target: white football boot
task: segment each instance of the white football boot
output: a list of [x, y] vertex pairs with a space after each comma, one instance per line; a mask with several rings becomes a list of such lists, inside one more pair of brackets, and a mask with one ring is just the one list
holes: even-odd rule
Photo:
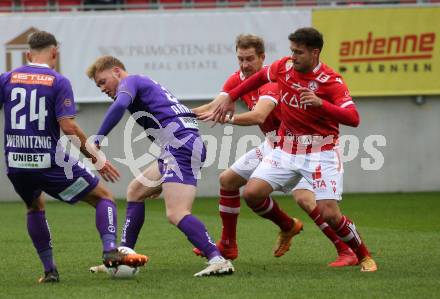
[[109, 269], [103, 264], [100, 265], [91, 267], [90, 267], [89, 271], [92, 273], [109, 273]]
[[222, 257], [215, 257], [210, 261], [208, 262], [208, 266], [203, 270], [195, 274], [194, 273], [194, 277], [199, 277], [217, 275], [225, 275], [234, 273], [235, 270], [231, 262], [232, 261], [227, 260]]

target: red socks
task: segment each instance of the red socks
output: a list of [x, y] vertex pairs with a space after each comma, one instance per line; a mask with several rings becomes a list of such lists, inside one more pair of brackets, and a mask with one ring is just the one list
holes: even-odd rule
[[290, 230], [294, 223], [293, 219], [283, 211], [281, 210], [276, 201], [274, 201], [270, 196], [263, 201], [261, 205], [255, 208], [252, 208], [253, 211], [262, 217], [270, 220], [279, 226], [281, 230], [286, 231]]
[[221, 190], [220, 191], [219, 211], [222, 222], [222, 233], [221, 240], [224, 245], [231, 245], [236, 244], [236, 233], [238, 216], [240, 212], [240, 195], [239, 190], [231, 191]]
[[310, 217], [320, 229], [334, 245], [336, 248], [338, 253], [342, 251], [345, 251], [349, 249], [349, 246], [342, 241], [338, 236], [334, 230], [326, 223], [321, 215], [318, 207], [316, 207], [309, 215]]
[[371, 256], [368, 250], [357, 231], [355, 226], [353, 222], [345, 216], [342, 216], [341, 220], [336, 231], [338, 235], [355, 253], [358, 257], [359, 261], [366, 257]]

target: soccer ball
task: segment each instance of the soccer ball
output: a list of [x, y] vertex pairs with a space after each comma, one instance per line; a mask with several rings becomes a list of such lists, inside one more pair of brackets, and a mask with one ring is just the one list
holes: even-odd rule
[[[112, 268], [108, 268], [107, 272], [111, 277], [119, 279], [123, 279], [132, 278], [138, 274], [139, 272], [139, 268], [137, 267], [132, 267], [125, 265], [119, 265], [118, 267]], [[118, 247], [119, 252], [130, 254], [135, 254], [136, 252], [132, 249], [128, 247], [122, 246]]]

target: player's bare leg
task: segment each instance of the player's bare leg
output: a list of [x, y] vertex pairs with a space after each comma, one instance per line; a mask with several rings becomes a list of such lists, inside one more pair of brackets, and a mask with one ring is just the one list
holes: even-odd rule
[[100, 181], [95, 188], [85, 196], [81, 200], [86, 202], [96, 208], [96, 226], [101, 238], [103, 246], [103, 262], [108, 267], [115, 267], [121, 264], [124, 264], [132, 266], [141, 266], [145, 264], [147, 260], [146, 256], [138, 254], [122, 254], [117, 249], [116, 237], [117, 225], [117, 210], [111, 193]]
[[162, 185], [168, 221], [177, 226], [186, 236], [191, 243], [202, 251], [207, 258], [209, 264], [207, 268], [195, 274], [196, 277], [203, 276], [229, 274], [234, 272], [234, 269], [231, 263], [223, 258], [216, 246], [212, 241], [203, 223], [191, 214], [192, 206], [196, 193], [196, 186], [171, 182], [167, 182]]
[[301, 221], [286, 214], [270, 196], [270, 194], [274, 191], [271, 185], [262, 179], [255, 178], [251, 178], [247, 184], [243, 193], [243, 196], [248, 206], [256, 213], [262, 217], [270, 220], [280, 227], [280, 231], [273, 252], [275, 257], [279, 257], [285, 254], [290, 248], [292, 242], [292, 238], [299, 233], [303, 229], [303, 225]]
[[324, 219], [335, 231], [338, 235], [353, 251], [357, 255], [362, 272], [372, 272], [377, 271], [377, 266], [375, 262], [372, 258], [365, 244], [361, 238], [353, 222], [348, 218], [342, 214], [336, 201], [334, 200], [318, 200], [318, 206]]
[[314, 192], [306, 189], [297, 189], [292, 192], [293, 196], [300, 207], [306, 212], [319, 228], [328, 239], [332, 242], [335, 247], [337, 251], [338, 256], [336, 260], [328, 265], [334, 267], [339, 267], [356, 265], [358, 264], [358, 260], [356, 256], [353, 252], [348, 245], [343, 242], [332, 228], [323, 220], [316, 202]]

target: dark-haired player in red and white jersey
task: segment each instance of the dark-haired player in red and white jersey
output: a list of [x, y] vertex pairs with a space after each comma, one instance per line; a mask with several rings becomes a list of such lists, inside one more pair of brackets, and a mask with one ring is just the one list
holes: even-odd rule
[[[238, 255], [236, 236], [237, 219], [240, 211], [240, 197], [239, 188], [245, 185], [264, 157], [271, 152], [274, 146], [273, 138], [280, 126], [281, 110], [278, 104], [280, 97], [280, 91], [277, 83], [267, 83], [257, 89], [251, 91], [239, 98], [247, 105], [250, 111], [232, 117], [227, 120], [228, 123], [243, 126], [258, 125], [267, 138], [261, 145], [251, 150], [244, 155], [220, 175], [220, 196], [219, 209], [222, 222], [222, 236], [218, 246], [225, 257], [234, 260]], [[222, 93], [227, 93], [257, 72], [262, 69], [265, 57], [264, 42], [260, 37], [253, 35], [238, 35], [236, 42], [236, 49], [240, 70], [231, 75], [223, 86]], [[271, 220], [281, 228], [280, 236], [273, 254], [278, 257], [283, 255], [290, 247], [292, 237], [300, 232], [302, 225], [298, 219], [293, 220], [285, 214], [271, 197], [267, 196], [265, 200], [254, 205], [250, 202], [250, 206], [258, 215]], [[347, 266], [357, 264], [357, 258], [347, 245], [343, 242], [330, 227], [322, 222], [315, 222], [327, 237], [334, 243], [338, 253], [338, 260], [329, 264], [334, 267]], [[294, 189], [282, 189], [287, 193], [292, 192], [299, 205], [314, 219], [313, 212], [316, 206], [312, 185], [303, 179]], [[194, 109], [197, 114], [204, 118], [210, 115], [208, 111], [216, 104], [213, 102]], [[196, 255], [199, 250], [195, 249]]]
[[211, 119], [222, 122], [226, 120], [226, 115], [234, 111], [233, 100], [269, 82], [277, 82], [282, 92], [280, 103], [281, 108], [280, 145], [264, 158], [252, 175], [243, 193], [244, 199], [252, 205], [261, 204], [272, 191], [295, 187], [303, 177], [313, 186], [318, 206], [311, 214], [316, 222], [327, 222], [344, 242], [355, 252], [360, 262], [361, 271], [372, 272], [377, 271], [377, 266], [359, 235], [353, 222], [341, 213], [338, 203], [341, 199], [343, 171], [337, 148], [337, 143], [340, 124], [356, 127], [359, 123], [359, 116], [348, 89], [340, 76], [318, 59], [323, 46], [323, 35], [314, 28], [302, 28], [289, 35], [292, 56], [283, 58], [258, 72], [225, 95], [220, 95], [215, 99], [216, 105]]

